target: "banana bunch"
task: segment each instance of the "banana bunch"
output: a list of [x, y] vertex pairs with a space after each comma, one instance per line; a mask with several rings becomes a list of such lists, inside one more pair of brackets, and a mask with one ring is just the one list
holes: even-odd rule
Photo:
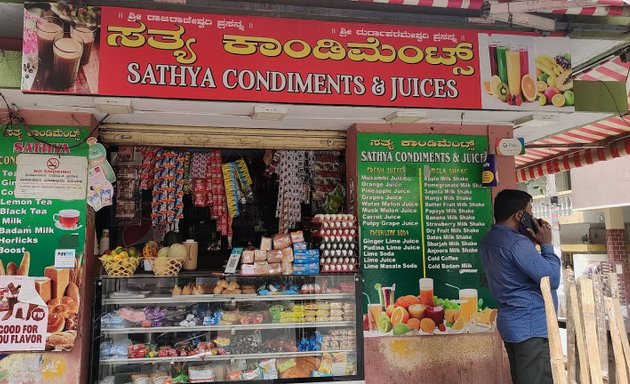
[[536, 68], [539, 69], [551, 77], [558, 77], [564, 73], [565, 69], [557, 63], [555, 59], [547, 55], [538, 55], [536, 58]]

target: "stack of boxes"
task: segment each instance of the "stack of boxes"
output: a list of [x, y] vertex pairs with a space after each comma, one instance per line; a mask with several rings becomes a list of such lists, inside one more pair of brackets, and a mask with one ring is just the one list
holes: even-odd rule
[[241, 259], [241, 275], [292, 275], [290, 274], [302, 275], [319, 274], [319, 266], [320, 254], [319, 250], [309, 250], [303, 236], [302, 231], [296, 231], [289, 234], [277, 234], [273, 238], [263, 237], [261, 241], [260, 249], [250, 248], [244, 250]]

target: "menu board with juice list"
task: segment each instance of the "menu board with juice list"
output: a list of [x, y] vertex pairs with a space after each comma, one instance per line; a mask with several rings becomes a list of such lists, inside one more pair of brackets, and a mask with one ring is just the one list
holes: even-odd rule
[[460, 291], [476, 289], [478, 310], [492, 303], [486, 285], [478, 250], [479, 242], [492, 223], [491, 190], [481, 186], [482, 165], [488, 153], [488, 139], [484, 136], [378, 133], [358, 133], [357, 138], [358, 173], [357, 190], [359, 212], [361, 263], [364, 282], [364, 293], [371, 303], [380, 303], [384, 312], [387, 307], [401, 301], [407, 306], [417, 300], [406, 303], [402, 296], [420, 296], [420, 279], [427, 278], [432, 279], [433, 295], [456, 302], [460, 299]]

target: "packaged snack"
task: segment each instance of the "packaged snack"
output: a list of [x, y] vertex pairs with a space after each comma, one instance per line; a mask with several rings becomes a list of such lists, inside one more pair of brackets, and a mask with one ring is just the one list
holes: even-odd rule
[[268, 275], [270, 269], [269, 265], [270, 264], [265, 261], [261, 262], [257, 261], [254, 263], [255, 271], [255, 275]]
[[303, 233], [302, 231], [294, 231], [296, 232], [291, 232], [290, 235], [292, 243], [297, 243], [304, 242], [304, 238]]
[[209, 382], [215, 381], [216, 377], [212, 364], [203, 364], [205, 365], [191, 366], [188, 368], [188, 372], [189, 378], [191, 383], [200, 382], [206, 382], [211, 381]]
[[269, 263], [269, 274], [272, 275], [278, 275], [282, 273], [282, 264], [280, 263]]
[[[272, 250], [268, 251], [266, 256], [269, 263], [278, 263], [282, 261], [282, 251], [277, 249]], [[289, 249], [291, 248], [286, 248]]]
[[275, 234], [273, 238], [273, 245], [274, 249], [281, 249], [285, 248], [290, 247], [292, 243], [290, 235], [286, 234]]
[[280, 373], [282, 373], [291, 368], [296, 366], [296, 359], [294, 358], [288, 358], [284, 359], [278, 359], [277, 362], [277, 368]]
[[292, 262], [282, 262], [281, 265], [281, 273], [284, 275], [289, 275], [293, 274], [293, 266]]
[[260, 249], [266, 251], [273, 249], [272, 248], [272, 239], [267, 237], [263, 237], [261, 238], [261, 242]]
[[144, 374], [133, 374], [132, 376], [131, 374], [132, 383], [135, 384], [152, 384], [152, 381], [148, 375]]
[[251, 248], [248, 248], [243, 251], [241, 258], [241, 262], [244, 264], [251, 264], [254, 262], [255, 258], [255, 249]]
[[281, 256], [282, 262], [290, 262], [294, 261], [294, 251], [293, 249], [289, 247], [290, 248], [285, 248], [281, 250]]
[[269, 359], [265, 360], [261, 360], [259, 363], [259, 367], [261, 368], [263, 376], [262, 378], [267, 380], [272, 379], [277, 379], [278, 377], [278, 371], [276, 367], [276, 359]]
[[307, 248], [307, 243], [305, 242], [297, 242], [293, 244], [293, 249], [300, 250], [306, 250]]
[[267, 251], [265, 250], [255, 250], [254, 262], [255, 261], [266, 261], [267, 259]]
[[241, 375], [241, 379], [244, 380], [251, 380], [262, 379], [263, 377], [263, 372], [261, 368], [257, 367], [253, 369], [249, 369], [242, 371]]

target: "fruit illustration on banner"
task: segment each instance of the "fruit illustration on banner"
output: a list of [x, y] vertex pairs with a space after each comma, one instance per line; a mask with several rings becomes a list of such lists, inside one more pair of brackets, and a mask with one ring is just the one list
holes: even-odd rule
[[476, 302], [472, 313], [469, 317], [462, 315], [461, 299], [449, 299], [433, 296], [433, 305], [422, 304], [420, 296], [404, 295], [395, 299], [393, 304], [383, 307], [383, 303], [379, 304], [370, 304], [378, 306], [380, 315], [375, 315], [376, 330], [379, 334], [396, 336], [413, 335], [434, 335], [467, 332], [483, 332], [492, 330], [496, 320], [497, 310], [489, 308], [481, 309], [483, 301]]
[[574, 103], [573, 83], [571, 77], [572, 73], [570, 57], [569, 53], [554, 56], [546, 55], [538, 55], [536, 58], [536, 68], [538, 100], [540, 105], [547, 105], [551, 104], [556, 107], [572, 106]]

